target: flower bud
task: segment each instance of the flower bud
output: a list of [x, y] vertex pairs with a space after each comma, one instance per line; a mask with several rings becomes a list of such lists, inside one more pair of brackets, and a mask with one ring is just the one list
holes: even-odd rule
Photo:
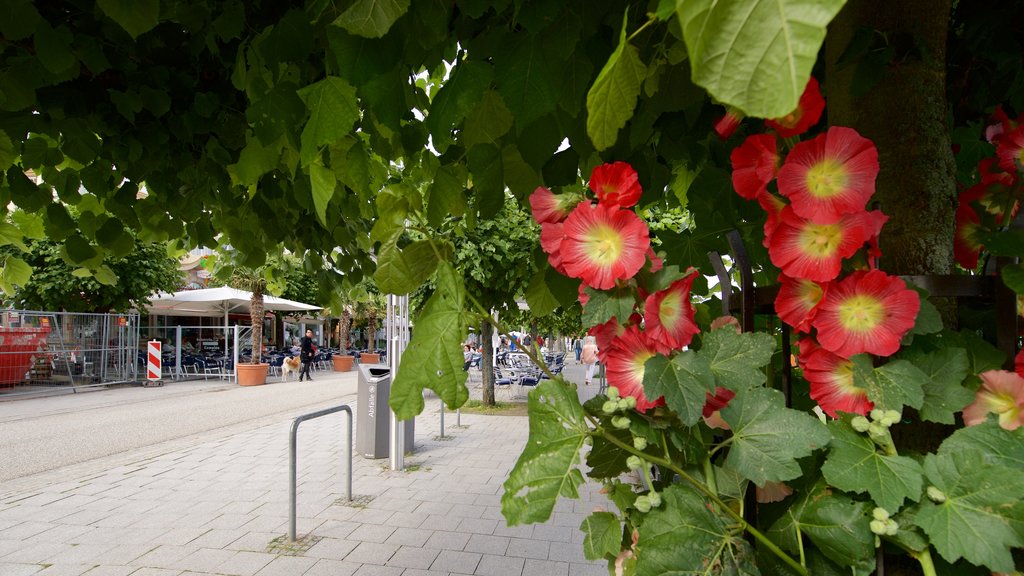
[[868, 431], [870, 423], [866, 417], [862, 416], [855, 416], [851, 421], [851, 425], [853, 429], [859, 432], [863, 433]]
[[926, 492], [929, 499], [936, 503], [942, 503], [946, 501], [947, 497], [941, 490], [934, 486], [928, 486]]
[[885, 521], [877, 520], [872, 520], [869, 525], [872, 532], [877, 535], [885, 535], [887, 530], [886, 523]]
[[890, 517], [889, 513], [884, 509], [880, 507], [875, 507], [872, 512], [873, 519], [881, 521], [887, 521]]
[[659, 493], [651, 491], [647, 496], [653, 508], [656, 508], [660, 506], [662, 502], [662, 499]]
[[900, 412], [895, 410], [887, 410], [883, 418], [883, 422], [889, 426], [893, 425], [900, 422], [902, 416]]
[[871, 410], [870, 415], [871, 420], [876, 421], [881, 421], [885, 415], [885, 411], [876, 407], [875, 409]]
[[629, 409], [635, 409], [637, 404], [637, 402], [636, 398], [631, 396], [628, 396], [623, 399], [626, 401], [626, 408]]
[[642, 495], [635, 500], [634, 505], [636, 509], [643, 513], [650, 512], [652, 505], [648, 496]]
[[885, 534], [889, 536], [893, 536], [897, 534], [899, 529], [899, 524], [890, 518], [886, 523], [886, 529]]
[[618, 429], [628, 429], [630, 426], [630, 420], [628, 416], [616, 416], [611, 419], [612, 426]]
[[642, 437], [633, 437], [633, 446], [638, 450], [644, 450], [648, 447], [648, 442], [646, 438]]
[[629, 469], [634, 470], [640, 470], [643, 466], [643, 460], [639, 457], [635, 455], [632, 455], [627, 458], [627, 465]]
[[619, 392], [617, 388], [618, 387], [610, 386], [608, 389], [606, 394], [608, 398], [614, 400], [619, 398]]
[[617, 402], [614, 400], [609, 400], [603, 403], [602, 410], [605, 414], [613, 414], [617, 412], [618, 408]]

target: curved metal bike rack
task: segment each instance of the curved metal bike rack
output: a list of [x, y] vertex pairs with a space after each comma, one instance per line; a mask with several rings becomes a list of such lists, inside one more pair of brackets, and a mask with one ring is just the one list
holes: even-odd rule
[[298, 427], [302, 422], [342, 411], [346, 414], [346, 434], [343, 446], [346, 479], [345, 496], [347, 500], [352, 501], [352, 454], [353, 418], [351, 409], [347, 404], [302, 415], [295, 418], [292, 424], [290, 434], [290, 485], [289, 489], [290, 507], [289, 541], [296, 541], [296, 516], [297, 502], [296, 489], [297, 467], [297, 435]]

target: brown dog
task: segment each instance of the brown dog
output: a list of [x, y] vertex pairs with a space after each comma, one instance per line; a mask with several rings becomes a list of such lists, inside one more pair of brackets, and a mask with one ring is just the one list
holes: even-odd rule
[[282, 373], [282, 380], [288, 380], [291, 373], [299, 374], [301, 370], [301, 360], [299, 356], [292, 357], [285, 357], [281, 367]]

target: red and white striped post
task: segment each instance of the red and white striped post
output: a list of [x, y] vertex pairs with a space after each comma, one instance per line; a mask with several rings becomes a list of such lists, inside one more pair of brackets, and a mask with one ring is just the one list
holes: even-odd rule
[[147, 380], [150, 382], [160, 381], [162, 377], [162, 357], [161, 352], [162, 346], [162, 342], [158, 340], [150, 340], [148, 344]]

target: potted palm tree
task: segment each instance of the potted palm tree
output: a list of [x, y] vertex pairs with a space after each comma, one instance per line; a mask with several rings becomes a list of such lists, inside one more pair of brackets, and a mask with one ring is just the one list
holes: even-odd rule
[[263, 323], [265, 314], [264, 301], [264, 296], [267, 286], [264, 267], [252, 268], [237, 266], [232, 269], [230, 279], [230, 286], [251, 292], [250, 305], [250, 317], [252, 333], [252, 357], [250, 363], [237, 365], [238, 383], [242, 386], [265, 385], [270, 364], [261, 362]]
[[341, 372], [346, 372], [351, 370], [353, 366], [354, 357], [347, 353], [350, 344], [349, 339], [349, 332], [351, 324], [351, 312], [347, 307], [343, 307], [340, 315], [339, 324], [339, 354], [332, 356], [332, 360], [334, 371]]

